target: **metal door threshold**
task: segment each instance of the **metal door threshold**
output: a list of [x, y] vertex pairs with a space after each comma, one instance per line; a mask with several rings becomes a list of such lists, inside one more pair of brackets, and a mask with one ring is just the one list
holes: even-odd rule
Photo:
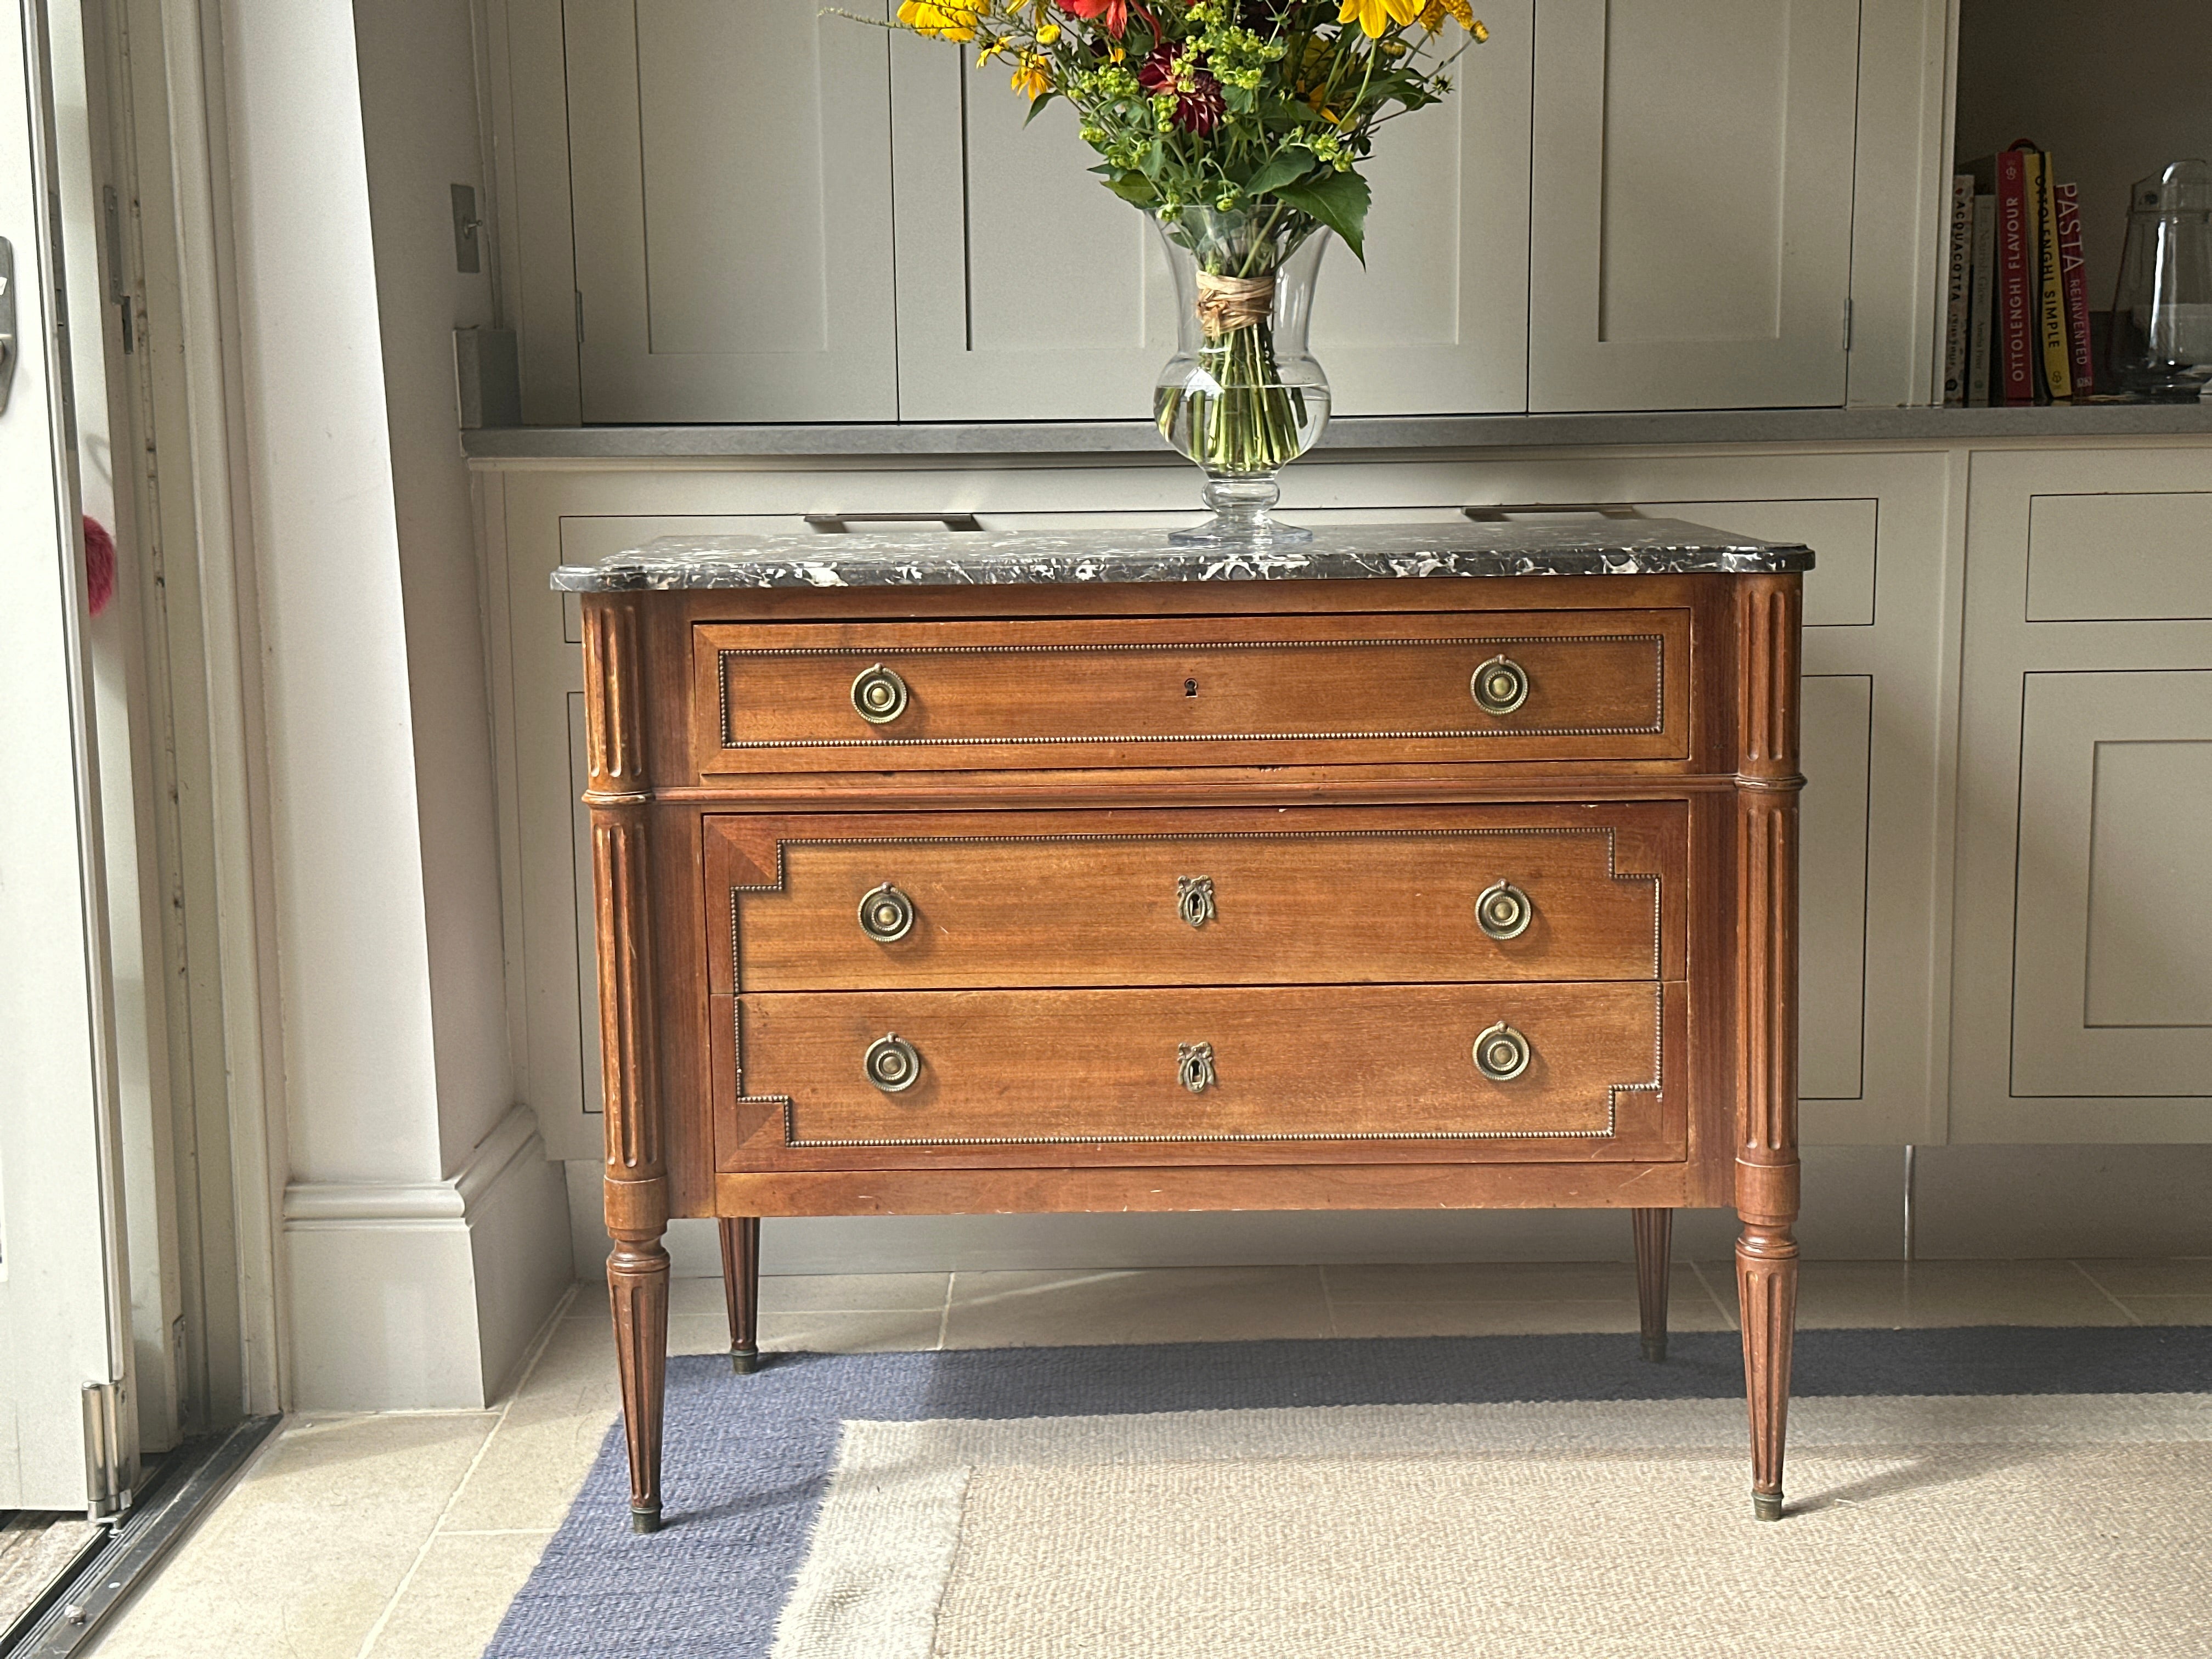
[[280, 1419], [273, 1415], [246, 1419], [223, 1435], [189, 1441], [165, 1456], [119, 1525], [104, 1529], [76, 1561], [0, 1635], [0, 1659], [62, 1659], [86, 1647], [108, 1619], [155, 1571], [190, 1525], [212, 1504]]

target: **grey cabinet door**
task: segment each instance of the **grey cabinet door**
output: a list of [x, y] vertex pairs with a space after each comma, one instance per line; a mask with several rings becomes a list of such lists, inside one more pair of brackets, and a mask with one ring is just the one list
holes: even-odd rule
[[894, 419], [897, 414], [892, 294], [888, 40], [885, 31], [819, 11], [811, 0], [566, 0], [563, 18], [583, 418], [587, 422], [720, 422]]
[[1839, 405], [1844, 398], [1860, 10], [1858, 0], [1539, 0], [1532, 177], [1530, 408], [1540, 411]]
[[[1086, 170], [1096, 162], [1065, 105], [1049, 105], [1033, 123], [998, 66], [979, 70], [968, 52], [902, 37], [893, 42], [893, 132], [897, 246], [899, 413], [906, 420], [1146, 418], [1152, 383], [1175, 347], [1173, 294], [1156, 234], [1142, 214], [1109, 195]], [[1374, 191], [1364, 269], [1340, 244], [1326, 254], [1316, 301], [1313, 342], [1341, 414], [1503, 412], [1525, 408], [1532, 0], [1484, 8], [1492, 41], [1462, 58], [1448, 102], [1383, 126], [1368, 173]]]
[[1960, 1140], [2084, 1142], [2199, 1141], [2212, 1138], [2212, 497], [2203, 447], [2024, 450], [1976, 455], [1968, 493], [1951, 1128]]

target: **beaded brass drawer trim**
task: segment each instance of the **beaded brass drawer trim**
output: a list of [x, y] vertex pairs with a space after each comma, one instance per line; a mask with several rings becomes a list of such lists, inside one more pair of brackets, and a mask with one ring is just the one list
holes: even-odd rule
[[1662, 1088], [1663, 1077], [1664, 982], [1653, 986], [1652, 1078], [1647, 1082], [1607, 1085], [1606, 1124], [1602, 1129], [1583, 1131], [1548, 1130], [1429, 1132], [1383, 1131], [1338, 1133], [1255, 1133], [867, 1138], [810, 1138], [799, 1135], [794, 1100], [789, 1096], [746, 1096], [743, 1091], [742, 1001], [732, 998], [732, 1036], [738, 1104], [781, 1107], [784, 1146], [793, 1150], [849, 1148], [915, 1148], [985, 1146], [1290, 1143], [1445, 1142], [1510, 1139], [1604, 1139], [1617, 1133], [1619, 1097], [1625, 1092], [1653, 1092]]
[[[1566, 736], [1660, 735], [1665, 731], [1665, 635], [1630, 634], [1407, 639], [1219, 641], [1164, 645], [1129, 642], [1054, 645], [926, 646], [899, 647], [720, 647], [718, 652], [719, 737], [723, 750], [1098, 744], [1492, 738]], [[1655, 706], [1652, 724], [1639, 726], [1462, 728], [1422, 731], [1092, 735], [981, 738], [829, 737], [791, 739], [739, 740], [732, 737], [729, 659], [738, 657], [890, 659], [933, 655], [1024, 655], [1425, 647], [1474, 647], [1580, 643], [1649, 643], [1653, 648]]]
[[731, 884], [729, 919], [732, 990], [737, 988], [740, 952], [740, 896], [747, 892], [782, 892], [787, 883], [786, 849], [792, 847], [901, 846], [1175, 842], [1185, 843], [1249, 841], [1291, 842], [1468, 839], [1536, 836], [1562, 838], [1603, 837], [1608, 879], [1617, 882], [1648, 882], [1652, 889], [1652, 976], [1663, 975], [1662, 939], [1662, 878], [1659, 873], [1621, 872], [1617, 866], [1617, 830], [1611, 826], [1539, 826], [1480, 828], [1395, 829], [1294, 831], [1073, 832], [1037, 835], [1000, 835], [779, 838], [775, 844], [776, 869], [774, 881], [759, 884]]

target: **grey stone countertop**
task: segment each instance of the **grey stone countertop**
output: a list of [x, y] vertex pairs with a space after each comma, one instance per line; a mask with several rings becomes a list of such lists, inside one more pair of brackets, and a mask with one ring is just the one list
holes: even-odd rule
[[[1622, 445], [1970, 441], [2046, 438], [2212, 435], [2212, 404], [2120, 404], [2008, 408], [1863, 408], [1426, 416], [1345, 416], [1329, 422], [1319, 453]], [[1175, 459], [1151, 422], [1109, 421], [486, 428], [461, 433], [465, 454], [480, 465], [704, 460], [738, 458], [932, 458], [1127, 454]]]
[[1814, 555], [1803, 545], [1764, 542], [1667, 520], [1584, 519], [1566, 522], [1331, 526], [1308, 541], [1249, 550], [1172, 544], [1164, 530], [1137, 530], [1052, 534], [979, 532], [791, 534], [757, 537], [665, 537], [589, 565], [561, 566], [551, 576], [555, 589], [580, 592], [875, 586], [925, 586], [1262, 580], [1782, 573], [1810, 570]]

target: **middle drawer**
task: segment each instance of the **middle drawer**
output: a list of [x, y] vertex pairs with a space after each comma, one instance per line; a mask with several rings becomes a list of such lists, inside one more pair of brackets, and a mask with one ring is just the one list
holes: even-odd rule
[[703, 820], [710, 981], [715, 992], [1649, 980], [1684, 976], [1687, 811], [1682, 801], [1595, 805], [817, 816], [715, 815]]

